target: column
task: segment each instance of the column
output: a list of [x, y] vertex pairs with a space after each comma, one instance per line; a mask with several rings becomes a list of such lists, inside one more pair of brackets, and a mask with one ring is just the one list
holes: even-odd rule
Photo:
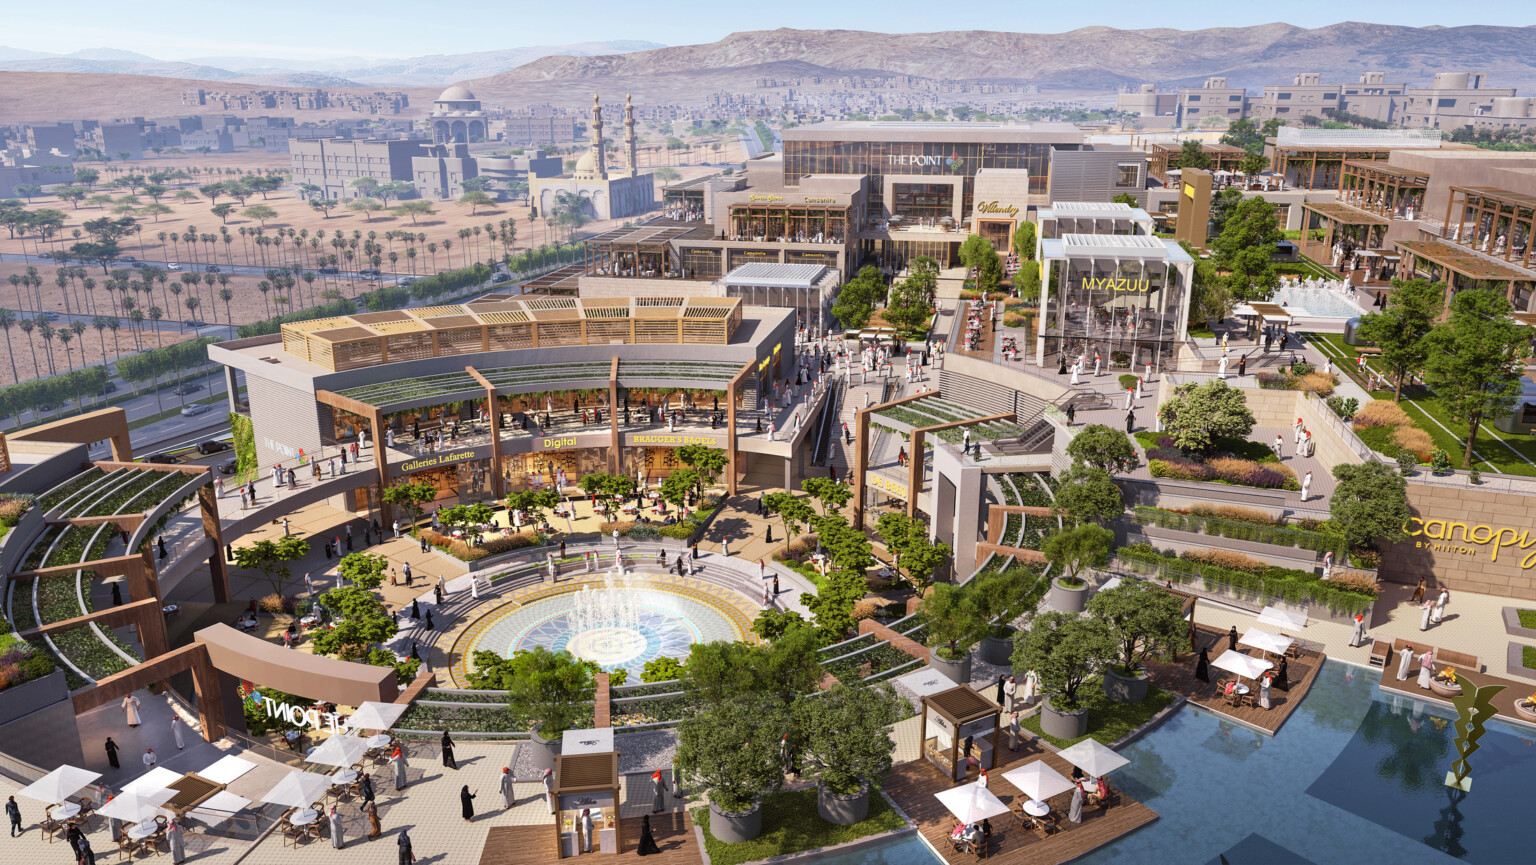
[[212, 486], [204, 486], [199, 489], [197, 494], [201, 512], [204, 531], [214, 544], [214, 549], [208, 560], [211, 577], [211, 583], [215, 601], [221, 603], [228, 602], [230, 589], [227, 571], [224, 560], [224, 548], [215, 490]]

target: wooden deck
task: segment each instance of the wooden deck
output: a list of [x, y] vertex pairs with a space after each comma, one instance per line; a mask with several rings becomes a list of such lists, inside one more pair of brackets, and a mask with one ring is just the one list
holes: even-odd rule
[[[1479, 687], [1487, 685], [1506, 685], [1505, 689], [1494, 696], [1491, 702], [1498, 711], [1498, 719], [1526, 727], [1536, 728], [1536, 724], [1519, 715], [1514, 707], [1515, 700], [1530, 697], [1536, 690], [1536, 685], [1528, 680], [1512, 680], [1472, 671], [1459, 667], [1456, 671]], [[1450, 707], [1451, 701], [1417, 685], [1419, 669], [1417, 658], [1411, 663], [1408, 677], [1402, 681], [1397, 680], [1398, 655], [1395, 651], [1389, 654], [1388, 661], [1383, 668], [1380, 683], [1381, 689]], [[1436, 673], [1445, 665], [1435, 664]]]
[[[1071, 801], [1070, 792], [1048, 799], [1060, 829], [1044, 836], [1026, 828], [1007, 814], [990, 820], [993, 829], [988, 858], [1004, 865], [1053, 865], [1075, 859], [1158, 819], [1157, 814], [1119, 789], [1119, 803], [1107, 808], [1084, 805], [1081, 824], [1073, 824], [1064, 819]], [[974, 862], [975, 856], [955, 853], [947, 840], [955, 819], [934, 794], [955, 785], [936, 767], [922, 758], [895, 767], [886, 777], [885, 791], [916, 824], [924, 839], [950, 864]], [[1034, 742], [1013, 754], [1004, 747], [1000, 754], [1007, 762], [989, 772], [988, 789], [1009, 806], [1027, 798], [1001, 776], [1005, 771], [1040, 758], [1065, 776], [1070, 777], [1072, 765]]]
[[[1217, 692], [1216, 681], [1232, 678], [1231, 674], [1213, 667], [1210, 671], [1212, 681], [1208, 683], [1195, 678], [1197, 652], [1181, 651], [1172, 663], [1149, 658], [1146, 665], [1154, 684], [1166, 690], [1185, 696], [1191, 702], [1244, 726], [1273, 736], [1301, 703], [1327, 658], [1323, 653], [1302, 648], [1299, 657], [1290, 658], [1287, 670], [1290, 691], [1271, 690], [1271, 710], [1265, 710], [1253, 705], [1234, 707], [1226, 704]], [[1208, 647], [1210, 659], [1214, 661], [1228, 646], [1228, 633], [1197, 625], [1197, 645]], [[1258, 657], [1262, 654], [1259, 650], [1239, 645], [1239, 650]], [[1256, 684], [1250, 681], [1249, 685], [1256, 691]]]
[[[652, 833], [662, 853], [642, 858], [637, 853], [641, 827], [641, 817], [621, 817], [625, 851], [617, 856], [598, 855], [604, 863], [640, 863], [644, 865], [702, 865], [703, 860], [694, 836], [691, 821], [685, 811], [677, 810], [651, 816]], [[543, 865], [556, 861], [555, 836], [551, 825], [540, 824], [535, 826], [501, 826], [489, 828], [479, 865]], [[581, 857], [571, 857], [572, 862]]]

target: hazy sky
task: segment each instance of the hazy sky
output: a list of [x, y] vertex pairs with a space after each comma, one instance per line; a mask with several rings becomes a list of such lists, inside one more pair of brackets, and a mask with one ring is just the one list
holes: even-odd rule
[[1245, 4], [1182, 0], [1102, 0], [1070, 4], [985, 0], [949, 5], [927, 0], [772, 0], [763, 4], [738, 0], [591, 0], [582, 3], [475, 0], [267, 0], [253, 5], [222, 1], [201, 5], [165, 0], [74, 0], [62, 8], [45, 3], [11, 3], [5, 13], [0, 42], [16, 48], [63, 53], [102, 46], [132, 50], [166, 59], [211, 56], [333, 57], [338, 56], [390, 57], [637, 38], [670, 45], [711, 42], [733, 31], [779, 28], [879, 30], [885, 32], [986, 29], [1032, 32], [1060, 32], [1087, 26], [1198, 28], [1260, 24], [1277, 20], [1314, 28], [1351, 17], [1376, 23], [1455, 26], [1479, 24], [1526, 25], [1536, 23], [1535, 7], [1509, 0], [1466, 5], [1427, 0], [1342, 4], [1334, 0], [1291, 0], [1284, 4]]

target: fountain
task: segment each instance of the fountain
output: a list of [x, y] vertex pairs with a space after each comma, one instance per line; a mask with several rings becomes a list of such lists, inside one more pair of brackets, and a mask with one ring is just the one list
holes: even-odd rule
[[583, 586], [574, 596], [571, 617], [572, 629], [578, 631], [589, 631], [604, 628], [621, 628], [634, 629], [639, 627], [639, 609], [636, 601], [635, 580], [628, 570], [617, 565], [607, 571], [600, 586], [590, 583]]

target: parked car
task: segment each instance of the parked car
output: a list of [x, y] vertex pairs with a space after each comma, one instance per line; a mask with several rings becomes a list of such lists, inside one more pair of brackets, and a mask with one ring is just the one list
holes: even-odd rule
[[181, 411], [181, 415], [185, 417], [191, 417], [210, 411], [210, 406], [203, 404], [190, 404], [182, 407]]
[[130, 265], [134, 268], [141, 268], [145, 266], [145, 262], [135, 261]]
[[144, 458], [145, 463], [168, 464], [179, 464], [181, 461], [179, 457], [166, 453], [160, 453]]
[[207, 455], [218, 453], [230, 449], [231, 443], [219, 440], [208, 440], [200, 443], [196, 446], [200, 454]]
[[339, 269], [333, 266], [319, 267], [319, 273], [330, 275], [334, 275], [339, 273]]
[[168, 271], [180, 271], [182, 268], [180, 264], [175, 262], [171, 262], [166, 265]]
[[188, 395], [196, 392], [202, 390], [202, 385], [194, 382], [190, 382], [180, 386], [174, 391], [178, 395]]
[[108, 381], [101, 392], [103, 395], [113, 393], [117, 391], [118, 387], [115, 382]]
[[118, 258], [118, 262], [134, 262], [137, 260], [136, 257], [129, 255], [123, 255]]
[[237, 458], [231, 457], [220, 463], [218, 469], [220, 474], [230, 475], [235, 473], [237, 466]]
[[41, 317], [47, 321], [51, 322], [59, 320], [59, 314], [53, 311], [46, 310], [41, 313]]
[[207, 323], [201, 320], [193, 319], [188, 319], [183, 321], [184, 326], [196, 329], [199, 328], [206, 327]]
[[397, 281], [397, 285], [403, 287], [411, 284], [416, 281], [416, 277], [406, 276], [408, 277], [402, 277]]

